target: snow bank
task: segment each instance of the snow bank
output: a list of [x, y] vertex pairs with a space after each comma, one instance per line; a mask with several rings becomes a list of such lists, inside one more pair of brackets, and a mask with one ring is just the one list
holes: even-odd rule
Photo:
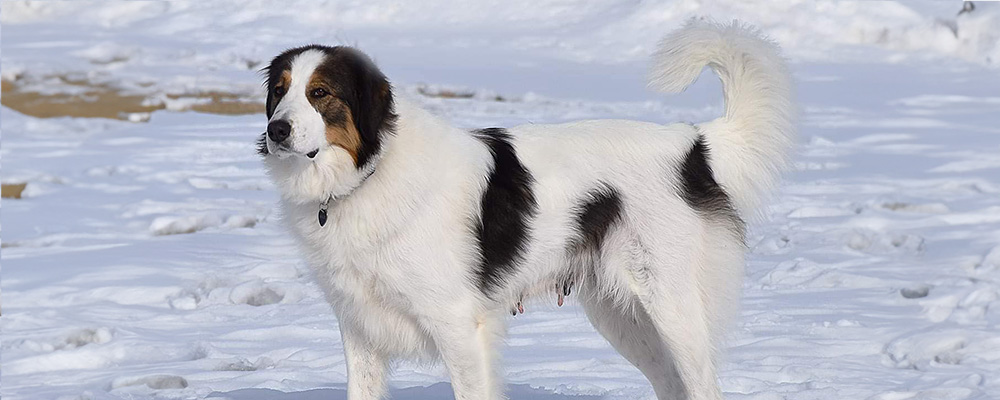
[[313, 1], [296, 0], [282, 3], [281, 8], [268, 1], [154, 2], [52, 2], [4, 1], [1, 15], [6, 43], [33, 42], [30, 46], [4, 45], [3, 78], [29, 85], [30, 90], [69, 91], [80, 89], [51, 78], [43, 86], [35, 83], [47, 77], [57, 76], [123, 88], [128, 93], [140, 93], [176, 109], [184, 104], [166, 99], [163, 95], [183, 96], [214, 91], [259, 98], [260, 68], [282, 49], [309, 43], [358, 45], [389, 69], [397, 84], [438, 83], [465, 84], [474, 80], [448, 73], [448, 69], [480, 63], [508, 71], [556, 68], [565, 63], [566, 73], [578, 73], [580, 65], [600, 64], [644, 68], [657, 40], [692, 17], [728, 20], [737, 18], [752, 23], [780, 43], [786, 55], [799, 62], [900, 62], [925, 59], [960, 60], [996, 67], [1000, 58], [1000, 5], [980, 2], [974, 12], [958, 15], [960, 4], [922, 1], [851, 2], [786, 0], [751, 3], [736, 0], [621, 3], [616, 0], [600, 0], [475, 2], [440, 0], [422, 2], [325, 0]]
[[[960, 14], [961, 3], [934, 4], [930, 0], [873, 2], [799, 1], [784, 0], [752, 4], [736, 0], [653, 2], [626, 4], [611, 0], [473, 2], [444, 0], [413, 2], [378, 0], [359, 3], [340, 0], [307, 1], [297, 0], [276, 7], [268, 1], [232, 2], [194, 2], [62, 3], [17, 1], [5, 2], [0, 22], [9, 25], [50, 22], [84, 24], [107, 30], [159, 35], [189, 35], [228, 45], [222, 55], [235, 59], [241, 55], [256, 58], [254, 46], [239, 45], [248, 37], [267, 47], [297, 37], [298, 41], [332, 40], [364, 41], [364, 33], [406, 30], [419, 34], [406, 38], [415, 45], [430, 39], [445, 41], [454, 46], [477, 46], [533, 48], [567, 59], [613, 63], [645, 59], [659, 36], [692, 17], [709, 17], [720, 20], [741, 19], [763, 28], [795, 59], [814, 61], [857, 61], [859, 54], [849, 46], [866, 45], [895, 51], [928, 53], [993, 65], [1000, 61], [1000, 6], [980, 1], [973, 12]], [[78, 53], [88, 59], [128, 58], [137, 47], [99, 43]], [[458, 33], [473, 30], [479, 34], [474, 39]], [[558, 31], [568, 33], [554, 39], [551, 34]]]

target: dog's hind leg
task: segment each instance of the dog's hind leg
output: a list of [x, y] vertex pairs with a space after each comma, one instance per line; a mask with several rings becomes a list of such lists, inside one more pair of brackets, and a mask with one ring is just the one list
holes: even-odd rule
[[704, 289], [699, 281], [701, 266], [687, 264], [700, 261], [698, 245], [672, 246], [661, 239], [666, 232], [652, 230], [641, 234], [630, 228], [622, 228], [610, 233], [605, 242], [592, 284], [583, 298], [590, 297], [587, 304], [588, 314], [595, 325], [622, 355], [638, 366], [651, 382], [659, 399], [722, 400], [715, 370], [713, 341], [715, 337], [710, 328], [711, 309], [703, 298]]
[[612, 345], [618, 352], [641, 371], [651, 383], [658, 399], [685, 399], [685, 389], [677, 370], [670, 350], [661, 340], [649, 315], [635, 297], [631, 295], [626, 304], [620, 304], [610, 297], [595, 293], [582, 295], [581, 300], [587, 315], [593, 325]]
[[717, 381], [712, 340], [713, 336], [708, 327], [707, 315], [694, 282], [675, 285], [660, 285], [650, 292], [636, 294], [643, 309], [647, 312], [654, 331], [659, 335], [660, 344], [669, 350], [689, 400], [719, 400], [723, 398]]

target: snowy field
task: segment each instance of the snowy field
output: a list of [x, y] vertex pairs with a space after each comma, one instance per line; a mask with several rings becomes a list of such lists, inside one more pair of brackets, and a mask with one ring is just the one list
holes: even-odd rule
[[[951, 1], [833, 3], [781, 1], [749, 5], [737, 0], [671, 3], [600, 1], [408, 2], [374, 1], [313, 2], [69, 3], [2, 2], [2, 77], [25, 91], [72, 96], [82, 80], [139, 96], [166, 109], [116, 118], [33, 118], [5, 105], [0, 111], [3, 184], [27, 183], [22, 198], [2, 200], [2, 391], [3, 399], [343, 399], [346, 376], [337, 322], [278, 220], [275, 189], [264, 176], [253, 142], [264, 127], [264, 115], [224, 115], [194, 112], [182, 94], [222, 91], [248, 102], [260, 102], [260, 66], [284, 48], [312, 42], [355, 44], [373, 55], [400, 92], [466, 128], [595, 118], [627, 118], [658, 122], [709, 120], [721, 114], [721, 87], [709, 74], [683, 95], [667, 97], [644, 90], [645, 59], [657, 39], [693, 15], [743, 19], [758, 25], [785, 48], [797, 81], [802, 110], [801, 143], [794, 170], [763, 219], [752, 227], [742, 317], [735, 323], [719, 378], [728, 399], [1000, 399], [1000, 4], [977, 3], [975, 11], [956, 17], [963, 3]], [[551, 301], [526, 305], [527, 312], [512, 319], [503, 361], [512, 399], [564, 400], [653, 398], [645, 379], [592, 329], [572, 295], [561, 309]], [[393, 399], [451, 399], [444, 366], [403, 363], [392, 377]]]

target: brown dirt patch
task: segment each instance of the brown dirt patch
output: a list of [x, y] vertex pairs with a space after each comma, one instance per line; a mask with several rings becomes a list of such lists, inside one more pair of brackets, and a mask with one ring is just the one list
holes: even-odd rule
[[23, 192], [26, 187], [26, 183], [19, 183], [15, 184], [4, 184], [0, 185], [0, 197], [4, 198], [19, 199], [21, 198]]
[[36, 92], [22, 91], [19, 85], [11, 81], [3, 80], [0, 101], [2, 105], [27, 115], [40, 118], [65, 117], [109, 118], [127, 119], [127, 114], [149, 112], [165, 108], [163, 105], [142, 105], [145, 97], [140, 95], [125, 95], [111, 88], [96, 85], [86, 86], [86, 90], [81, 94], [44, 94]]
[[[150, 100], [148, 96], [136, 94], [127, 94], [116, 88], [106, 85], [71, 79], [64, 77], [57, 77], [65, 84], [81, 90], [78, 94], [59, 93], [55, 94], [46, 94], [25, 90], [18, 81], [2, 80], [2, 96], [0, 102], [5, 106], [27, 115], [40, 118], [65, 117], [108, 118], [128, 120], [130, 114], [151, 112], [166, 109], [166, 105], [159, 101]], [[192, 98], [200, 101], [187, 107], [186, 110], [215, 114], [240, 115], [261, 113], [265, 110], [263, 103], [246, 100], [235, 94], [216, 92], [168, 95], [170, 99]]]
[[[448, 99], [470, 99], [476, 97], [476, 92], [469, 90], [432, 88], [425, 86], [421, 86], [416, 89], [418, 93], [426, 97]], [[500, 95], [495, 95], [492, 99], [493, 101], [502, 102], [508, 101], [506, 100], [508, 99]]]
[[417, 88], [418, 93], [424, 96], [428, 97], [450, 99], [466, 99], [474, 97], [475, 93], [471, 91], [462, 91], [447, 89], [433, 89], [421, 86]]

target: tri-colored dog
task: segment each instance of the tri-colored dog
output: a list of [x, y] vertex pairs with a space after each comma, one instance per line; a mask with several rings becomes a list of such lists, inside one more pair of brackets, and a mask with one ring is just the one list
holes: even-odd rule
[[659, 399], [721, 399], [715, 369], [715, 354], [727, 320], [737, 308], [743, 274], [745, 221], [753, 217], [785, 168], [795, 135], [790, 77], [776, 47], [747, 26], [694, 22], [664, 39], [654, 57], [650, 86], [664, 92], [679, 92], [696, 79], [707, 64], [723, 80], [726, 115], [705, 124], [660, 124], [621, 120], [602, 120], [469, 131], [457, 128], [396, 95], [389, 81], [364, 54], [350, 47], [307, 46], [282, 52], [267, 68], [267, 131], [259, 141], [265, 165], [281, 194], [283, 214], [338, 317], [346, 354], [349, 400], [384, 398], [388, 368], [392, 359], [439, 357], [450, 371], [456, 400], [504, 398], [496, 358], [508, 315], [530, 297], [576, 295], [596, 329], [649, 379]]

